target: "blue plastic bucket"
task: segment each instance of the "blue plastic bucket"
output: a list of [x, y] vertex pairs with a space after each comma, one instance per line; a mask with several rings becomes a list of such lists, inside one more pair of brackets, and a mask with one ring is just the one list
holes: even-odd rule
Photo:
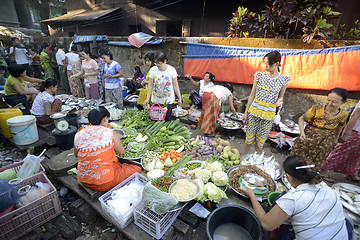
[[122, 96], [124, 99], [127, 95], [128, 88], [126, 87], [125, 86], [122, 90]]
[[38, 132], [36, 124], [36, 120], [35, 116], [31, 115], [25, 115], [21, 116], [17, 116], [12, 118], [8, 118], [7, 123], [10, 129], [10, 133], [12, 134], [15, 144], [20, 145], [26, 145], [31, 144], [39, 140]]

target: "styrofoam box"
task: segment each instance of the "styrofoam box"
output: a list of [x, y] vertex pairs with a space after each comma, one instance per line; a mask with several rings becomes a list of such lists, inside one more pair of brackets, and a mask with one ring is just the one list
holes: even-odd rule
[[155, 213], [146, 207], [144, 201], [141, 201], [135, 209], [134, 214], [135, 224], [156, 239], [160, 239], [170, 227], [176, 218], [181, 212], [185, 205], [181, 208], [179, 210], [165, 213], [166, 214], [159, 215]]
[[129, 209], [126, 214], [117, 214], [113, 212], [107, 203], [107, 201], [111, 199], [112, 192], [113, 192], [125, 186], [130, 184], [131, 181], [135, 179], [139, 179], [141, 183], [145, 186], [145, 184], [149, 181], [147, 178], [140, 174], [136, 172], [115, 187], [104, 194], [100, 197], [99, 198], [100, 203], [103, 210], [106, 214], [113, 218], [116, 222], [120, 224], [121, 228], [125, 228], [129, 223], [133, 221], [133, 212], [137, 204], [133, 204]]

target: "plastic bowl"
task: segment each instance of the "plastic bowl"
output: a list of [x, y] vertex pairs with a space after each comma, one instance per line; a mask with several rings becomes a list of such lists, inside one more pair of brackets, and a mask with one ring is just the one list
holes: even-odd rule
[[269, 206], [273, 206], [272, 205], [275, 201], [278, 196], [280, 196], [281, 192], [273, 192], [269, 193], [267, 200], [267, 201], [269, 205]]
[[182, 179], [178, 180], [172, 183], [169, 189], [170, 196], [171, 195], [172, 195], [176, 198], [173, 194], [172, 191], [175, 185], [179, 183], [179, 181], [189, 181], [195, 185], [197, 189], [196, 194], [192, 196], [188, 199], [178, 199], [179, 202], [187, 202], [192, 200], [196, 198], [198, 195], [200, 191], [200, 188], [197, 182], [193, 180], [185, 179]]

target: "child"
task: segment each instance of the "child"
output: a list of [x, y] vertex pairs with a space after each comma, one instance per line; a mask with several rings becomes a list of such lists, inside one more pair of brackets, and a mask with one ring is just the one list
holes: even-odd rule
[[140, 67], [139, 66], [135, 66], [134, 69], [134, 74], [132, 78], [132, 80], [126, 82], [126, 86], [127, 86], [130, 93], [136, 93], [137, 89], [140, 89], [144, 87], [142, 84], [142, 83], [145, 78], [141, 71]]
[[247, 126], [246, 129], [246, 145], [243, 154], [246, 155], [249, 151], [253, 143], [255, 145], [255, 149], [258, 153], [262, 151], [263, 146], [270, 132], [275, 114], [276, 108], [282, 105], [284, 95], [288, 85], [290, 78], [279, 73], [279, 69], [281, 60], [281, 54], [277, 51], [272, 51], [264, 56], [263, 61], [266, 71], [264, 72], [257, 71], [254, 75], [255, 77], [251, 93], [249, 97], [247, 107], [242, 119]]
[[50, 115], [59, 112], [61, 112], [62, 102], [60, 99], [56, 99], [53, 95], [57, 90], [58, 86], [57, 82], [55, 79], [49, 78], [44, 82], [43, 81], [41, 88], [40, 87], [41, 92], [37, 95], [33, 103], [31, 110], [30, 109], [31, 114], [35, 116], [38, 124], [43, 124], [50, 123], [53, 121], [50, 117]]
[[162, 52], [158, 52], [155, 56], [155, 64], [156, 66], [150, 69], [149, 80], [149, 85], [146, 99], [144, 102], [144, 108], [149, 108], [150, 96], [151, 98], [151, 102], [156, 103], [163, 104], [167, 103], [167, 112], [166, 116], [165, 121], [171, 121], [171, 116], [172, 110], [174, 107], [175, 97], [175, 93], [178, 98], [178, 105], [182, 107], [182, 99], [177, 79], [177, 73], [174, 67], [167, 64], [167, 59], [166, 55]]

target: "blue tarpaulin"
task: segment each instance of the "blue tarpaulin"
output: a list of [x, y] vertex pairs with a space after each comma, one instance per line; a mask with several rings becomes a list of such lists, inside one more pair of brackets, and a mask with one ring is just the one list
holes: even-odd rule
[[92, 42], [96, 36], [96, 41], [108, 41], [108, 40], [105, 35], [101, 35], [93, 36], [95, 35], [91, 35], [87, 36], [75, 36], [73, 37], [73, 41], [75, 44], [78, 43]]
[[[108, 41], [107, 43], [108, 45], [121, 46], [125, 46], [132, 47], [128, 41]], [[144, 45], [157, 45], [163, 43], [163, 39], [158, 39], [160, 40], [155, 40], [146, 42]]]

